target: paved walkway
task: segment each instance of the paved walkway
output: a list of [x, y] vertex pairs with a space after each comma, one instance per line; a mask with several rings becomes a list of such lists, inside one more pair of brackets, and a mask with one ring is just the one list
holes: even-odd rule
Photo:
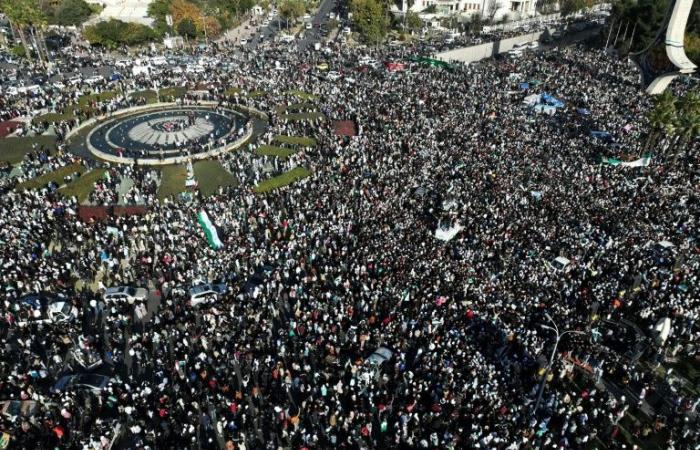
[[133, 186], [135, 181], [129, 177], [122, 177], [119, 185], [117, 189], [118, 197], [118, 205], [126, 205], [126, 195]]

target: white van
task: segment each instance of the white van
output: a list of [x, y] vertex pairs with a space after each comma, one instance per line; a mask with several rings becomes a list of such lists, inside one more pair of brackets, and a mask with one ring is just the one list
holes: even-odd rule
[[150, 59], [150, 63], [153, 65], [158, 66], [166, 65], [167, 63], [167, 59], [163, 56], [157, 56]]

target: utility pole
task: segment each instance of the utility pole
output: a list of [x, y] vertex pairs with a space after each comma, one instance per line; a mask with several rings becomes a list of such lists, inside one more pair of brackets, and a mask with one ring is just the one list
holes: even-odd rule
[[584, 332], [576, 330], [567, 330], [562, 333], [560, 333], [556, 324], [549, 314], [545, 314], [546, 318], [551, 322], [553, 326], [544, 325], [540, 325], [540, 327], [546, 329], [554, 331], [556, 334], [556, 341], [550, 357], [548, 363], [547, 367], [539, 386], [537, 399], [532, 411], [532, 415], [536, 414], [539, 408], [543, 394], [545, 384], [548, 376], [551, 370], [559, 343], [562, 337], [567, 334], [585, 334]]

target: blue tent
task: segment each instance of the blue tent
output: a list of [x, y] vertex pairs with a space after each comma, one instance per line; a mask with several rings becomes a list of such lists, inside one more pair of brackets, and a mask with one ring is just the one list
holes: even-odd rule
[[541, 97], [541, 101], [557, 108], [564, 107], [564, 102], [560, 100], [557, 99], [549, 94], [543, 93]]
[[529, 89], [529, 83], [525, 82], [519, 84], [519, 88], [522, 90], [526, 90]]
[[604, 131], [591, 131], [590, 133], [592, 137], [597, 138], [606, 138], [610, 137], [610, 134], [608, 132]]

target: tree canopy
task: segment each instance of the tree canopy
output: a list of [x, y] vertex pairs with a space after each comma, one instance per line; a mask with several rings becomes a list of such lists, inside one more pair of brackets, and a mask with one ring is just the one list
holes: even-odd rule
[[377, 0], [351, 0], [350, 9], [353, 15], [353, 21], [363, 37], [368, 43], [377, 44], [382, 41], [388, 31], [390, 23], [384, 5]]
[[129, 23], [114, 19], [98, 22], [97, 24], [89, 26], [84, 29], [84, 36], [91, 44], [104, 46], [108, 48], [114, 48], [120, 45], [136, 45], [145, 43], [154, 40], [157, 36], [153, 29], [145, 25], [134, 23]]

